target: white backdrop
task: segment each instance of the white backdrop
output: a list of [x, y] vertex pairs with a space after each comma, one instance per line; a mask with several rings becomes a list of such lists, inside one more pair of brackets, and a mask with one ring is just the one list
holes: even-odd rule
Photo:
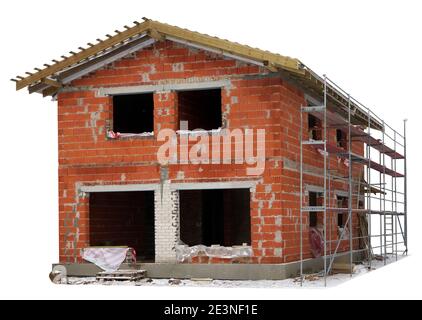
[[[0, 1], [1, 42], [0, 77], [1, 98], [0, 195], [0, 298], [124, 298], [128, 299], [217, 298], [261, 298], [274, 299], [299, 298], [421, 298], [421, 238], [420, 187], [422, 179], [419, 169], [421, 165], [420, 119], [422, 106], [420, 94], [422, 67], [421, 19], [422, 3], [416, 0], [386, 1], [264, 1], [159, 1], [59, 1]], [[401, 128], [403, 118], [408, 118], [409, 248], [411, 253], [408, 258], [332, 289], [325, 290], [293, 289], [227, 289], [139, 287], [57, 286], [50, 283], [48, 276], [52, 262], [57, 262], [58, 252], [57, 174], [57, 116], [55, 103], [36, 94], [30, 95], [24, 90], [15, 93], [13, 84], [9, 79], [58, 58], [62, 55], [136, 20], [140, 21], [142, 16], [298, 58], [320, 74], [325, 73], [396, 128]]]

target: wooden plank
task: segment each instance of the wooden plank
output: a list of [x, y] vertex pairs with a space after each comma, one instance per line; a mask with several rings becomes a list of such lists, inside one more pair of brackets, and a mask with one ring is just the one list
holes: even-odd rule
[[165, 36], [160, 33], [156, 30], [152, 28], [151, 29], [147, 31], [147, 34], [152, 38], [158, 41], [160, 41], [165, 40]]
[[264, 61], [264, 66], [271, 72], [278, 72], [278, 69], [275, 64], [272, 63], [268, 61]]
[[294, 72], [301, 73], [298, 60], [272, 53], [216, 38], [206, 35], [153, 21], [148, 20], [144, 22], [126, 30], [118, 33], [114, 36], [107, 36], [110, 38], [97, 44], [84, 49], [78, 53], [71, 52], [72, 56], [65, 59], [52, 65], [47, 65], [46, 68], [21, 80], [16, 83], [16, 89], [19, 90], [26, 86], [49, 76], [63, 69], [79, 62], [97, 53], [113, 46], [135, 35], [146, 31], [150, 31], [151, 36], [161, 39], [161, 33], [166, 34], [186, 40], [212, 47], [232, 53], [264, 61], [268, 61], [268, 66], [272, 71], [276, 71], [276, 67], [282, 67]]
[[301, 69], [299, 60], [239, 44], [180, 28], [150, 20], [145, 21], [145, 22], [138, 24], [131, 28], [118, 33], [114, 36], [107, 35], [108, 39], [77, 53], [71, 52], [72, 56], [67, 58], [52, 65], [46, 65], [46, 68], [39, 71], [24, 78], [16, 83], [16, 90], [19, 90], [29, 85], [90, 57], [123, 41], [137, 34], [150, 30], [152, 30], [152, 34], [158, 37], [160, 33], [169, 35], [222, 50], [235, 54], [260, 60], [269, 62], [272, 69], [272, 66], [285, 68], [296, 73], [304, 73]]
[[50, 86], [58, 88], [62, 87], [61, 83], [57, 81], [47, 78], [45, 78], [41, 80], [41, 82]]
[[[334, 273], [343, 273], [350, 274], [351, 268], [350, 264], [346, 263], [333, 263], [331, 270]], [[355, 273], [356, 271], [356, 265], [354, 264], [352, 264], [352, 273]]]
[[57, 93], [59, 88], [53, 87], [48, 87], [48, 88], [42, 91], [43, 97], [55, 95], [53, 94]]
[[299, 74], [305, 72], [299, 67], [300, 63], [299, 60], [292, 58], [272, 53], [240, 44], [202, 34], [166, 24], [150, 20], [150, 27], [163, 34], [213, 48], [225, 51], [229, 53], [263, 61], [267, 61], [272, 63], [276, 66], [287, 69], [292, 72], [299, 73]]
[[96, 279], [99, 280], [105, 280], [118, 281], [116, 280], [125, 281], [134, 281], [139, 280], [144, 278], [146, 274], [146, 270], [115, 270], [117, 271], [109, 272], [105, 272], [107, 271], [100, 272], [96, 275]]
[[88, 48], [82, 52], [76, 53], [70, 57], [52, 65], [17, 82], [16, 85], [16, 90], [19, 90], [33, 83], [38, 81], [81, 61], [120, 42], [125, 40], [132, 36], [145, 32], [149, 28], [150, 24], [149, 20], [137, 25], [135, 25], [132, 29], [126, 30], [99, 43], [92, 47]]
[[29, 93], [31, 94], [35, 92], [41, 92], [41, 91], [46, 89], [50, 86], [44, 83], [40, 82], [39, 83], [29, 86], [28, 89]]

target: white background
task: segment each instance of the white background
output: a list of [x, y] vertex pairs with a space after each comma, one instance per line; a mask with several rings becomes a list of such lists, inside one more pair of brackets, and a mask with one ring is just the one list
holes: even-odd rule
[[[124, 1], [40, 1], [0, 1], [1, 42], [0, 77], [1, 98], [0, 103], [0, 214], [0, 298], [112, 298], [141, 299], [206, 298], [271, 299], [306, 298], [421, 298], [421, 194], [421, 133], [422, 15], [422, 1], [263, 1]], [[57, 160], [57, 140], [56, 103], [37, 94], [29, 95], [26, 90], [15, 92], [14, 85], [9, 79], [58, 58], [67, 52], [123, 27], [135, 20], [141, 21], [142, 16], [298, 58], [320, 74], [325, 73], [396, 128], [402, 128], [402, 118], [409, 118], [408, 127], [409, 241], [410, 257], [332, 289], [229, 289], [138, 287], [56, 286], [50, 283], [48, 276], [52, 263], [58, 259]]]

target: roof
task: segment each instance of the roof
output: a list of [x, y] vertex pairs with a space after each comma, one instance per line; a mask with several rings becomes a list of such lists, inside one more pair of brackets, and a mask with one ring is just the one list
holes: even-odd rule
[[[16, 91], [27, 87], [30, 93], [37, 92], [47, 96], [56, 94], [60, 88], [77, 78], [94, 71], [110, 63], [157, 41], [166, 39], [184, 43], [188, 45], [219, 53], [229, 57], [260, 65], [266, 68], [271, 72], [278, 72], [282, 76], [298, 85], [314, 97], [322, 101], [323, 97], [324, 87], [327, 82], [297, 59], [270, 52], [200, 33], [144, 18], [142, 23], [135, 21], [132, 27], [126, 26], [124, 31], [115, 30], [115, 35], [106, 35], [107, 39], [98, 39], [96, 44], [88, 43], [86, 48], [79, 47], [77, 52], [70, 51], [70, 56], [63, 56], [58, 60], [53, 59], [53, 64], [44, 64], [44, 68], [34, 68], [35, 72], [26, 72], [26, 76], [18, 76], [11, 80], [16, 82]], [[348, 95], [333, 85], [327, 85], [327, 106], [343, 115], [347, 115], [349, 100]], [[351, 101], [352, 114], [352, 122], [365, 126], [368, 122], [367, 112], [357, 102]], [[382, 128], [382, 124], [371, 118], [371, 128]]]

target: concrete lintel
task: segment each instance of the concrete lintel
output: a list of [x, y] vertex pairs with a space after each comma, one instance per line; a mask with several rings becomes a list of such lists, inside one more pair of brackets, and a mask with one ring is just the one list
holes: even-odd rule
[[[258, 181], [236, 181], [228, 182], [208, 182], [174, 183], [169, 184], [171, 190], [187, 190], [210, 189], [249, 189], [255, 187]], [[159, 190], [161, 184], [157, 183], [152, 184], [136, 184], [102, 185], [81, 186], [80, 191], [88, 193], [99, 192], [114, 192], [137, 191], [154, 191]]]
[[80, 187], [80, 191], [88, 193], [99, 192], [114, 192], [137, 191], [154, 191], [159, 189], [159, 184], [125, 184], [123, 185], [102, 185], [86, 186], [82, 186]]
[[316, 192], [320, 193], [324, 192], [324, 188], [320, 186], [312, 185], [306, 185], [305, 187], [306, 191], [311, 192]]
[[213, 189], [249, 189], [255, 187], [257, 183], [256, 181], [235, 181], [231, 182], [206, 182], [184, 183], [171, 183], [170, 188], [174, 190], [194, 190], [203, 189], [201, 190], [208, 189], [206, 190]]
[[226, 87], [230, 86], [230, 80], [219, 80], [217, 81], [189, 82], [179, 83], [174, 83], [154, 85], [128, 86], [120, 87], [105, 88], [101, 88], [97, 91], [99, 96], [115, 95], [132, 94], [142, 93], [161, 92], [172, 91], [193, 90], [210, 89]]
[[349, 197], [349, 193], [348, 191], [340, 190], [335, 190], [334, 193], [338, 196]]

